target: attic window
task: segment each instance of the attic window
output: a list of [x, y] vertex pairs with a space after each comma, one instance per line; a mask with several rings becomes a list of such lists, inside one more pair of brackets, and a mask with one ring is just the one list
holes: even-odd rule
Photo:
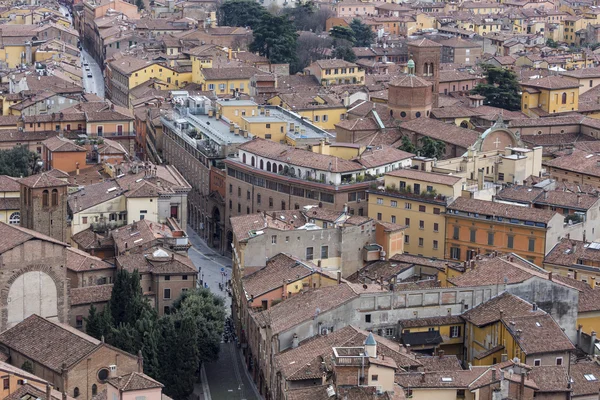
[[443, 382], [451, 382], [454, 380], [450, 377], [442, 377], [441, 380]]
[[592, 374], [585, 374], [584, 376], [587, 381], [595, 381], [598, 379]]

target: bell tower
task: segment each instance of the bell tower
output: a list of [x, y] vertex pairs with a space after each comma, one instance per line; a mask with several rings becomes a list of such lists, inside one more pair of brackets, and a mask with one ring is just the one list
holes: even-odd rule
[[21, 191], [20, 206], [21, 204], [21, 226], [25, 228], [31, 229], [63, 242], [67, 242], [67, 191], [68, 183], [52, 176], [47, 171], [43, 173], [20, 179]]
[[414, 74], [419, 77], [424, 79], [432, 83], [432, 93], [433, 107], [438, 108], [439, 88], [439, 69], [441, 61], [441, 51], [442, 45], [425, 38], [414, 41], [408, 42], [408, 53], [412, 55], [412, 59], [414, 62]]

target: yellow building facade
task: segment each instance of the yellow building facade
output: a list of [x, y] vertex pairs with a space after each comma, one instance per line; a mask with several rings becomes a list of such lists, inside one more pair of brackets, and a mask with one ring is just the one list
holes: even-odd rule
[[464, 178], [442, 174], [408, 169], [400, 169], [386, 174], [384, 179], [385, 185], [385, 190], [375, 190], [369, 191], [368, 209], [369, 217], [379, 221], [389, 222], [406, 226], [404, 233], [404, 252], [409, 254], [420, 255], [427, 257], [444, 258], [445, 232], [445, 218], [446, 206], [450, 200], [460, 196]]
[[579, 83], [575, 80], [563, 77], [552, 76], [520, 83], [523, 90], [522, 99], [522, 112], [531, 117], [539, 116], [535, 110], [539, 109], [546, 113], [552, 114], [557, 113], [578, 111]]

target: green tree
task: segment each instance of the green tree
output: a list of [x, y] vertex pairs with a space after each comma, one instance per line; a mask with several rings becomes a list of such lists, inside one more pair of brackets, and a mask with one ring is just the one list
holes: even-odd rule
[[7, 150], [0, 150], [0, 174], [15, 177], [28, 176], [37, 173], [40, 169], [40, 165], [37, 164], [40, 159], [39, 154], [31, 152], [26, 148], [22, 146], [18, 146]]
[[140, 317], [143, 311], [149, 307], [148, 302], [144, 299], [140, 281], [140, 276], [137, 270], [132, 273], [122, 268], [117, 274], [109, 304], [114, 326], [119, 326], [123, 323], [134, 324]]
[[293, 63], [296, 57], [297, 34], [293, 25], [287, 16], [275, 16], [265, 12], [261, 17], [259, 22], [253, 30], [254, 40], [250, 45], [250, 51], [256, 52], [266, 57], [273, 63]]
[[402, 150], [411, 153], [416, 154], [416, 148], [408, 136], [402, 136], [401, 143], [401, 145], [397, 149]]
[[346, 60], [344, 61], [352, 62], [356, 61], [356, 56], [351, 46], [339, 46], [334, 49], [334, 50], [332, 54], [334, 58], [341, 59]]
[[139, 12], [140, 11], [145, 9], [145, 5], [143, 1], [144, 0], [136, 0], [135, 4], [137, 7]]
[[433, 139], [427, 136], [423, 136], [418, 140], [421, 145], [419, 149], [421, 156], [440, 159], [444, 155], [445, 149], [445, 142]]
[[369, 25], [362, 23], [360, 19], [354, 18], [350, 24], [350, 28], [354, 34], [355, 41], [354, 45], [358, 47], [368, 47], [374, 42], [375, 38], [375, 34]]
[[85, 319], [86, 325], [86, 333], [91, 336], [97, 339], [101, 339], [105, 332], [103, 317], [103, 313], [97, 311], [97, 309], [93, 303], [89, 310], [88, 315]]
[[318, 33], [324, 31], [327, 19], [333, 15], [333, 13], [330, 9], [322, 8], [318, 8], [313, 1], [307, 1], [294, 7], [285, 7], [284, 12], [291, 17], [290, 18], [296, 28], [297, 31], [308, 31]]
[[548, 38], [546, 42], [546, 45], [552, 48], [556, 48], [558, 47], [558, 43], [552, 39]]
[[21, 369], [27, 372], [32, 373], [34, 372], [32, 363], [28, 360], [27, 360], [22, 364]]
[[485, 104], [513, 111], [517, 111], [521, 109], [521, 101], [520, 86], [514, 72], [509, 70], [493, 66], [485, 63], [482, 67], [484, 69], [487, 82], [478, 84], [471, 92], [473, 94], [478, 94], [485, 97]]
[[192, 315], [184, 313], [174, 315], [174, 324], [176, 332], [176, 336], [172, 342], [171, 356], [177, 361], [177, 381], [172, 385], [165, 388], [168, 395], [176, 399], [187, 399], [194, 389], [195, 376], [199, 363], [199, 353], [197, 337], [199, 336], [197, 323], [194, 319]]
[[355, 41], [354, 31], [350, 27], [342, 26], [334, 26], [329, 32], [330, 37], [332, 37], [334, 41], [334, 46], [337, 46], [339, 41], [344, 41], [348, 42], [352, 45], [354, 45]]
[[218, 17], [219, 25], [224, 26], [247, 26], [253, 29], [253, 30], [258, 26], [263, 15], [267, 13], [266, 9], [257, 2], [249, 0], [231, 0], [223, 3], [218, 10]]
[[224, 301], [222, 297], [215, 296], [207, 289], [197, 289], [197, 290], [185, 292], [174, 304], [174, 308], [176, 315], [191, 315], [198, 325], [198, 347], [200, 351], [199, 358], [201, 362], [215, 361], [218, 357], [221, 338], [224, 329], [225, 311]]

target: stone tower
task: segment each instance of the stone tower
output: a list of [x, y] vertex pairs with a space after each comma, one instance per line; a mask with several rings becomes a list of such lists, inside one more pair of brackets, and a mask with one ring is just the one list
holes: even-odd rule
[[409, 56], [410, 54], [415, 64], [415, 75], [424, 79], [432, 83], [432, 99], [434, 108], [438, 108], [439, 88], [439, 69], [441, 61], [441, 51], [442, 45], [425, 38], [415, 40], [407, 43]]
[[67, 183], [44, 172], [40, 174], [30, 176], [19, 180], [21, 187], [21, 196], [20, 200], [21, 208], [21, 226], [41, 233], [63, 242], [67, 242]]

